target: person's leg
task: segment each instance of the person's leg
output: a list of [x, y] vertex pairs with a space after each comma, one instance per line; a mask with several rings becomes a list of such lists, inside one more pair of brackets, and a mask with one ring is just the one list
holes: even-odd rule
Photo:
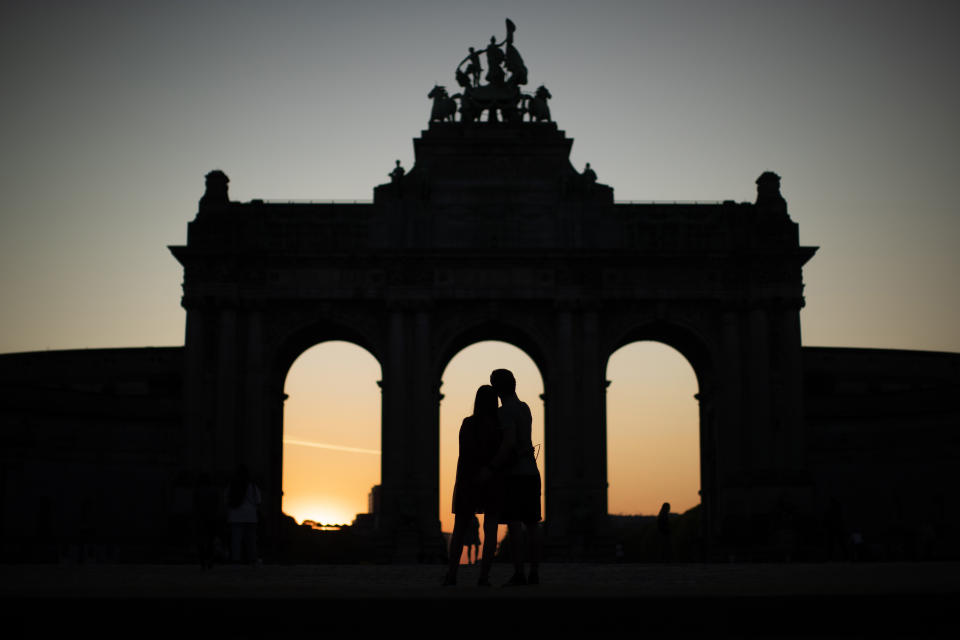
[[444, 583], [445, 586], [451, 586], [456, 584], [456, 577], [462, 554], [465, 531], [466, 524], [462, 515], [455, 515], [455, 520], [450, 542], [448, 571]]
[[217, 542], [219, 531], [218, 522], [210, 522], [208, 525], [207, 537], [208, 549], [208, 557], [207, 555], [208, 568], [212, 568], [216, 559]]
[[200, 554], [201, 564], [204, 569], [212, 567], [213, 561], [214, 546], [213, 542], [214, 532], [212, 524], [208, 521], [201, 521], [200, 528], [201, 526]]
[[246, 530], [245, 537], [245, 554], [247, 562], [252, 565], [256, 565], [259, 559], [258, 557], [257, 540], [257, 523], [249, 523], [245, 525]]
[[485, 586], [489, 586], [489, 575], [496, 551], [498, 527], [498, 518], [496, 514], [485, 513], [483, 520], [483, 529], [484, 535], [481, 562], [481, 573], [478, 584]]
[[244, 523], [240, 525], [242, 538], [241, 553], [243, 563], [247, 564], [251, 564], [253, 559], [251, 552], [251, 541], [250, 537], [251, 533], [249, 523]]
[[514, 573], [507, 585], [512, 586], [526, 583], [523, 568], [524, 559], [523, 546], [523, 537], [524, 535], [522, 521], [517, 520], [508, 522], [508, 534], [510, 538], [512, 556], [514, 568]]
[[542, 557], [542, 534], [540, 525], [537, 520], [526, 522], [527, 533], [529, 542], [529, 556], [530, 570], [528, 584], [539, 584], [539, 564]]
[[242, 532], [242, 524], [233, 522], [229, 524], [231, 539], [231, 545], [230, 549], [231, 559], [232, 563], [238, 563], [242, 562], [242, 543], [243, 539]]

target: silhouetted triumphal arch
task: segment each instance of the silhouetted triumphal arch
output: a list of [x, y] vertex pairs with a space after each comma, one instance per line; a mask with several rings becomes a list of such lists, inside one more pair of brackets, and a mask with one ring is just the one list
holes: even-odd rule
[[442, 371], [455, 352], [476, 341], [499, 338], [523, 348], [539, 366], [545, 387], [546, 519], [550, 556], [559, 558], [588, 537], [610, 554], [623, 532], [606, 535], [605, 371], [608, 358], [619, 346], [642, 338], [663, 341], [685, 354], [699, 379], [702, 520], [712, 559], [955, 558], [960, 505], [952, 488], [958, 461], [960, 354], [801, 346], [802, 268], [815, 249], [800, 246], [774, 173], [760, 175], [755, 203], [619, 205], [589, 167], [578, 173], [568, 161], [572, 142], [551, 120], [547, 87], [523, 94], [529, 74], [515, 45], [516, 26], [508, 20], [505, 40], [471, 48], [455, 69], [457, 94], [435, 85], [429, 127], [415, 142], [415, 165], [408, 174], [398, 164], [369, 204], [231, 203], [224, 173], [212, 171], [185, 246], [170, 247], [184, 267], [185, 347], [0, 353], [0, 557], [18, 562], [97, 559], [148, 562], [192, 555], [193, 492], [207, 471], [222, 485], [239, 462], [247, 463], [264, 491], [263, 511], [278, 534], [281, 514], [283, 387], [288, 368], [301, 352], [319, 341], [344, 338], [367, 348], [382, 364], [382, 490], [376, 538], [354, 529], [368, 543], [363, 558], [426, 559], [442, 553], [438, 522], [438, 412]]
[[227, 471], [244, 460], [264, 479], [265, 511], [278, 516], [281, 498], [283, 383], [289, 367], [302, 351], [322, 340], [345, 339], [367, 348], [382, 365], [382, 509], [379, 526], [387, 539], [416, 540], [426, 549], [438, 540], [438, 412], [442, 371], [455, 353], [477, 340], [503, 340], [523, 348], [539, 366], [545, 387], [546, 519], [549, 537], [562, 541], [573, 518], [587, 516], [600, 529], [607, 512], [605, 373], [608, 356], [625, 343], [652, 338], [677, 348], [692, 364], [699, 383], [702, 498], [707, 530], [713, 540], [786, 498], [803, 503], [809, 488], [804, 456], [799, 310], [803, 306], [801, 268], [815, 250], [798, 244], [797, 225], [789, 219], [775, 173], [760, 176], [756, 203], [690, 204], [615, 204], [611, 187], [597, 183], [592, 172], [577, 173], [568, 160], [572, 141], [551, 122], [434, 122], [415, 142], [415, 167], [374, 190], [373, 204], [230, 203], [224, 174], [212, 171], [186, 245], [170, 248], [184, 267], [186, 436], [193, 466]]
[[525, 350], [539, 366], [545, 387], [546, 516], [549, 537], [561, 546], [572, 525], [601, 532], [607, 512], [605, 373], [609, 355], [626, 343], [647, 338], [668, 343], [687, 357], [699, 382], [702, 503], [707, 540], [734, 532], [783, 503], [808, 502], [811, 485], [805, 462], [799, 310], [803, 304], [801, 268], [815, 250], [798, 245], [797, 226], [789, 219], [775, 173], [760, 175], [756, 203], [703, 205], [614, 204], [612, 188], [598, 183], [593, 170], [576, 171], [568, 160], [572, 142], [551, 120], [546, 87], [522, 94], [529, 73], [514, 43], [515, 25], [507, 19], [505, 40], [471, 50], [454, 72], [462, 91], [450, 97], [443, 86], [434, 86], [430, 127], [414, 140], [415, 166], [406, 174], [398, 161], [389, 183], [375, 188], [373, 204], [286, 204], [229, 202], [226, 175], [212, 171], [186, 246], [171, 248], [185, 269], [183, 304], [187, 311], [185, 355], [185, 435], [190, 467], [227, 471], [244, 461], [263, 479], [266, 511], [278, 517], [281, 503], [283, 386], [288, 368], [303, 350], [322, 340], [345, 339], [367, 348], [382, 366], [382, 454], [380, 530], [389, 547], [427, 551], [438, 545], [439, 405], [442, 372], [454, 353], [479, 340], [505, 340]]

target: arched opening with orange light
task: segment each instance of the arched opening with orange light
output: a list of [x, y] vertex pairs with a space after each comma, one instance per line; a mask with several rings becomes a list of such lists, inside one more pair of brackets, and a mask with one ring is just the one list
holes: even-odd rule
[[669, 503], [670, 525], [664, 533], [672, 536], [671, 546], [677, 548], [677, 533], [683, 536], [681, 556], [689, 553], [690, 538], [700, 535], [700, 422], [697, 378], [689, 362], [676, 349], [658, 341], [638, 341], [622, 346], [610, 356], [606, 369], [607, 389], [606, 400], [608, 507], [611, 530], [620, 547], [618, 551], [626, 560], [655, 560], [665, 555], [652, 532], [661, 535], [654, 520], [665, 503]]
[[300, 355], [289, 369], [284, 384], [282, 476], [282, 511], [300, 523], [307, 521], [328, 526], [352, 524], [357, 515], [370, 512], [369, 494], [380, 481], [381, 451], [381, 408], [379, 384], [381, 373], [379, 362], [367, 351], [354, 343], [343, 341], [326, 341], [309, 348]]
[[[715, 427], [716, 355], [700, 329], [677, 318], [628, 323], [613, 331], [605, 367], [606, 393], [604, 413], [607, 487], [606, 506], [618, 553], [625, 559], [642, 560], [675, 559], [698, 560], [706, 556], [715, 506]], [[654, 519], [669, 502], [669, 541], [670, 553]]]
[[[544, 390], [543, 378], [537, 364], [525, 351], [510, 343], [497, 340], [482, 340], [460, 349], [447, 363], [443, 371], [440, 401], [440, 446], [439, 511], [442, 532], [449, 533], [453, 530], [454, 516], [451, 510], [459, 448], [459, 430], [463, 419], [472, 413], [475, 395], [479, 386], [489, 384], [489, 376], [494, 369], [503, 368], [511, 370], [517, 379], [517, 396], [530, 407], [532, 418], [532, 438], [542, 479], [545, 478], [545, 455], [544, 410], [542, 398]], [[468, 550], [464, 549], [462, 562], [468, 562]], [[505, 535], [506, 527], [500, 527], [499, 539]], [[544, 506], [545, 495], [541, 492], [541, 511]]]

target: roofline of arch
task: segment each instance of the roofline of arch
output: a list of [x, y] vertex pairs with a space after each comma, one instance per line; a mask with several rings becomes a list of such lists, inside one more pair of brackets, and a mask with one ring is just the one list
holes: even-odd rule
[[624, 329], [618, 332], [615, 339], [604, 346], [604, 372], [608, 370], [610, 358], [620, 349], [636, 342], [649, 341], [658, 342], [674, 349], [687, 361], [693, 370], [700, 388], [703, 389], [705, 381], [713, 372], [715, 356], [711, 349], [711, 341], [703, 336], [697, 328], [686, 322], [670, 318], [653, 318], [631, 323]]
[[341, 321], [324, 317], [310, 320], [294, 328], [278, 341], [277, 346], [270, 354], [269, 370], [271, 377], [283, 384], [291, 368], [298, 358], [313, 347], [326, 342], [339, 341], [350, 343], [364, 350], [376, 360], [382, 372], [383, 362], [375, 339], [367, 335], [360, 329]]
[[497, 341], [506, 343], [520, 350], [531, 359], [537, 368], [546, 388], [549, 365], [545, 347], [536, 337], [535, 333], [513, 321], [500, 318], [480, 318], [448, 335], [438, 346], [437, 357], [433, 368], [436, 379], [440, 380], [452, 360], [465, 349], [475, 344], [487, 341]]

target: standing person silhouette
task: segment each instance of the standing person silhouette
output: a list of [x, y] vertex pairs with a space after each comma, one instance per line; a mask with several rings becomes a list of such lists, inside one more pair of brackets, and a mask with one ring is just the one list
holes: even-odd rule
[[227, 512], [227, 521], [229, 525], [231, 534], [231, 559], [237, 563], [244, 561], [255, 567], [258, 559], [257, 548], [257, 534], [258, 508], [261, 502], [261, 493], [256, 484], [251, 480], [249, 472], [245, 465], [241, 464], [237, 468], [226, 492]]
[[[498, 413], [502, 434], [501, 445], [490, 466], [482, 474], [493, 473], [494, 469], [503, 469], [503, 494], [499, 521], [507, 524], [514, 566], [514, 574], [504, 586], [516, 586], [528, 584], [539, 584], [539, 565], [542, 544], [539, 523], [541, 519], [540, 499], [541, 493], [541, 480], [534, 453], [531, 434], [532, 418], [528, 405], [520, 400], [516, 393], [516, 381], [511, 371], [504, 369], [497, 369], [491, 373], [490, 382], [502, 402]], [[530, 572], [528, 577], [524, 575], [523, 526], [526, 528], [529, 545]]]
[[476, 392], [473, 414], [463, 420], [459, 434], [459, 453], [453, 497], [454, 528], [451, 537], [448, 569], [443, 586], [454, 586], [466, 536], [476, 521], [476, 513], [484, 513], [484, 541], [481, 563], [480, 586], [489, 586], [488, 574], [495, 554], [498, 522], [498, 500], [501, 490], [492, 475], [480, 479], [481, 468], [490, 464], [500, 445], [500, 427], [497, 414], [497, 395], [492, 386], [483, 385]]
[[671, 525], [670, 520], [670, 512], [671, 506], [669, 502], [664, 502], [657, 516], [657, 528], [659, 533], [660, 551], [660, 560], [663, 562], [670, 562], [672, 558]]
[[216, 539], [221, 518], [222, 504], [220, 489], [214, 485], [209, 473], [200, 472], [194, 492], [194, 512], [197, 531], [199, 555], [202, 569], [212, 569], [215, 557]]

